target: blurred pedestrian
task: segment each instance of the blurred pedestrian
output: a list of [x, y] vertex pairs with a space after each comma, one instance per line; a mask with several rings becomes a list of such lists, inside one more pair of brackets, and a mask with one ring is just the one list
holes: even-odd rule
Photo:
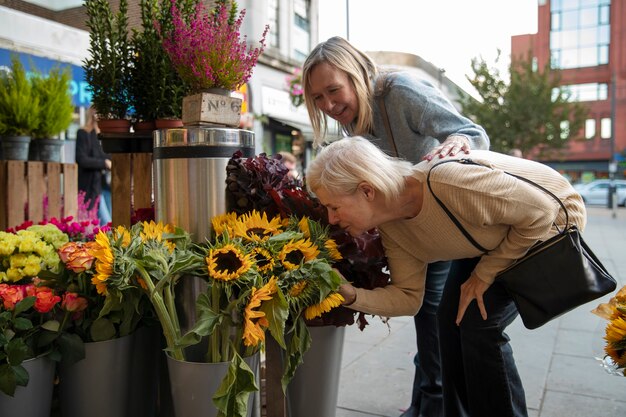
[[[383, 70], [376, 65], [367, 54], [359, 50], [343, 38], [333, 37], [315, 47], [303, 64], [302, 78], [305, 100], [317, 143], [325, 142], [328, 125], [328, 117], [338, 121], [345, 134], [364, 136], [390, 155], [402, 157], [416, 164], [422, 160], [468, 152], [472, 149], [488, 149], [489, 139], [483, 128], [460, 114], [441, 91], [428, 82], [417, 77], [412, 72]], [[414, 318], [416, 333], [417, 352], [414, 358], [415, 372], [411, 405], [402, 416], [407, 417], [427, 416], [436, 417], [443, 415], [439, 345], [436, 323], [436, 314], [450, 266], [450, 262], [432, 262], [428, 267], [423, 307]]]
[[103, 184], [106, 172], [111, 170], [112, 163], [111, 156], [104, 152], [98, 137], [99, 131], [97, 120], [97, 113], [93, 106], [87, 110], [86, 121], [84, 125], [79, 128], [77, 132], [76, 153], [76, 162], [78, 166], [78, 189], [85, 192], [85, 201], [88, 202], [88, 209], [92, 210], [98, 201], [98, 215], [101, 226], [111, 222], [110, 208], [107, 206], [106, 197], [103, 193]]
[[295, 155], [290, 152], [284, 151], [279, 152], [282, 158], [281, 160], [285, 166], [289, 169], [288, 175], [295, 180], [299, 179], [300, 175], [297, 166], [297, 159]]

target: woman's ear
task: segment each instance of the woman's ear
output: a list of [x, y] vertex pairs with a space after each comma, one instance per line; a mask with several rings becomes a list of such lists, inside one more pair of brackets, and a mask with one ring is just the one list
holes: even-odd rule
[[375, 196], [375, 191], [376, 191], [369, 183], [365, 182], [361, 182], [358, 187], [358, 191], [364, 195], [367, 201], [373, 201]]

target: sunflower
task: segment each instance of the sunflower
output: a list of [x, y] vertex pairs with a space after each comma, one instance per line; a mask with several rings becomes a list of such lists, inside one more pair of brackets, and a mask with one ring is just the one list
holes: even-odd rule
[[247, 241], [258, 242], [266, 241], [270, 237], [278, 234], [282, 232], [282, 224], [279, 216], [274, 217], [271, 221], [268, 221], [266, 213], [261, 214], [254, 210], [249, 214], [245, 214], [239, 217], [238, 221], [234, 225], [234, 233], [236, 237], [240, 237]]
[[298, 282], [297, 282], [293, 285], [289, 291], [289, 296], [293, 297], [297, 297], [296, 298], [302, 294], [308, 285], [308, 283], [306, 280], [302, 280]]
[[324, 244], [324, 246], [328, 252], [330, 257], [334, 261], [338, 261], [344, 258], [342, 256], [338, 249], [337, 243], [332, 239], [328, 239]]
[[237, 279], [250, 270], [254, 263], [252, 259], [252, 255], [244, 253], [241, 248], [231, 243], [229, 243], [220, 248], [210, 249], [206, 260], [209, 276], [215, 279], [226, 281]]
[[121, 239], [121, 243], [122, 247], [126, 247], [130, 245], [131, 239], [130, 233], [128, 229], [126, 229], [123, 225], [119, 225], [113, 232], [113, 237], [115, 241]]
[[344, 299], [345, 298], [338, 293], [332, 293], [319, 303], [311, 306], [307, 307], [304, 313], [305, 319], [310, 320], [320, 316], [324, 313], [331, 311], [334, 308], [340, 306]]
[[315, 245], [308, 239], [302, 240], [291, 241], [284, 245], [278, 256], [278, 258], [287, 270], [293, 270], [298, 268], [301, 264], [301, 263], [310, 261], [316, 258], [320, 253], [316, 245]]
[[626, 317], [616, 314], [613, 317], [607, 326], [606, 331], [605, 340], [607, 341], [606, 352], [620, 367], [626, 366]]
[[92, 282], [96, 287], [98, 294], [107, 295], [107, 289], [106, 282], [113, 273], [114, 256], [111, 247], [109, 239], [107, 235], [101, 231], [96, 235], [95, 242], [88, 250], [88, 253], [96, 259], [95, 266], [96, 274], [92, 277]]
[[251, 254], [256, 264], [258, 271], [261, 273], [272, 271], [275, 265], [275, 260], [271, 253], [267, 250], [260, 247], [256, 247], [252, 250]]
[[305, 217], [302, 217], [298, 223], [298, 226], [300, 230], [303, 234], [305, 238], [309, 238], [311, 237], [311, 233], [310, 231], [308, 217], [304, 216]]
[[232, 212], [222, 215], [215, 216], [211, 219], [213, 230], [217, 236], [221, 235], [225, 232], [227, 232], [229, 236], [234, 236], [234, 226], [237, 221], [237, 213]]
[[265, 330], [270, 326], [264, 312], [256, 310], [260, 306], [262, 301], [267, 301], [272, 299], [272, 295], [277, 291], [276, 277], [272, 277], [269, 282], [259, 289], [253, 287], [249, 303], [245, 306], [243, 337], [244, 345], [249, 346], [258, 346], [258, 344], [265, 341]]

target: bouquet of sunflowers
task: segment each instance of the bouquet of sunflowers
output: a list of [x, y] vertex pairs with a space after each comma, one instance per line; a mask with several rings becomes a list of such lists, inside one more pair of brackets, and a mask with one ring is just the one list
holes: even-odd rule
[[[269, 218], [254, 211], [242, 215], [228, 214], [211, 219], [215, 236], [203, 244], [193, 244], [188, 233], [172, 225], [152, 222], [140, 222], [127, 229], [121, 226], [111, 231], [98, 233], [92, 254], [95, 258], [95, 274], [92, 279], [99, 292], [114, 300], [124, 299], [127, 291], [141, 291], [151, 302], [162, 328], [169, 354], [173, 359], [186, 360], [186, 347], [208, 341], [205, 362], [230, 362], [229, 372], [214, 397], [214, 403], [223, 415], [242, 416], [246, 413], [247, 396], [258, 389], [252, 371], [242, 359], [263, 349], [266, 331], [288, 352], [283, 379], [284, 387], [290, 381], [311, 342], [304, 319], [314, 317], [341, 304], [342, 298], [337, 292], [341, 277], [332, 270], [331, 262], [341, 258], [334, 242], [328, 236], [328, 231], [318, 223], [307, 218], [283, 220], [279, 217]], [[189, 331], [183, 335], [176, 310], [176, 284], [193, 276], [203, 278], [207, 285], [196, 301], [197, 320]]]
[[617, 375], [626, 376], [626, 285], [618, 291], [615, 296], [610, 299], [608, 303], [603, 303], [591, 312], [609, 321], [605, 331], [605, 351], [606, 355], [602, 362], [603, 365], [608, 372]]

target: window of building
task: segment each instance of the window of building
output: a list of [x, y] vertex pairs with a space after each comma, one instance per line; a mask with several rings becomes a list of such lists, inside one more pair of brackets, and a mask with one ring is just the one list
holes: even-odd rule
[[267, 37], [267, 42], [269, 47], [279, 48], [279, 0], [268, 0], [268, 23], [270, 27], [270, 30]]
[[592, 139], [595, 137], [596, 133], [596, 120], [594, 119], [587, 119], [585, 122], [585, 138], [588, 139]]
[[608, 53], [610, 41], [610, 0], [558, 0], [550, 2], [551, 12], [551, 28], [550, 37], [551, 61], [554, 67], [562, 69], [586, 67], [608, 64]]
[[605, 83], [587, 83], [583, 84], [579, 84], [562, 86], [563, 89], [569, 93], [569, 102], [582, 101], [603, 101], [608, 99], [608, 85]]
[[310, 31], [310, 0], [294, 0], [293, 7], [294, 5], [293, 36], [292, 40], [293, 44], [293, 58], [304, 62], [310, 51], [311, 36]]
[[611, 119], [609, 118], [603, 118], [601, 119], [600, 128], [600, 135], [602, 139], [610, 139], [611, 137], [611, 127], [612, 129], [611, 123]]

